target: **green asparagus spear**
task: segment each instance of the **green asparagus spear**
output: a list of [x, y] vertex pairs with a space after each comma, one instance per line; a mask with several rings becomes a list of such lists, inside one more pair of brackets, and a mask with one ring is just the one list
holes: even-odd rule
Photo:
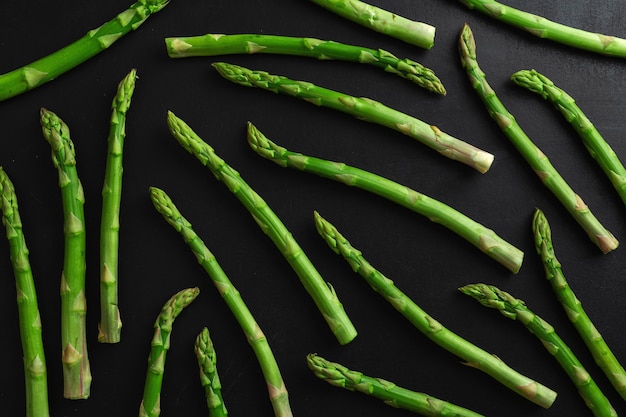
[[482, 173], [486, 172], [492, 164], [494, 156], [469, 144], [451, 136], [437, 128], [418, 119], [388, 107], [371, 99], [355, 97], [317, 86], [308, 82], [290, 80], [283, 76], [272, 75], [262, 71], [254, 71], [235, 65], [224, 63], [212, 64], [221, 75], [230, 81], [248, 87], [256, 87], [277, 93], [289, 95], [309, 102], [318, 106], [322, 106], [343, 112], [362, 120], [378, 124], [397, 131], [423, 143], [444, 156], [470, 166]]
[[123, 36], [141, 25], [150, 15], [159, 11], [168, 4], [169, 0], [138, 0], [127, 9], [108, 22], [90, 31], [81, 38], [49, 55], [35, 61], [22, 67], [0, 75], [0, 102], [33, 89], [54, 79], [70, 70], [106, 49]]
[[561, 264], [556, 257], [552, 241], [551, 231], [547, 219], [542, 211], [537, 209], [534, 214], [532, 226], [537, 252], [543, 261], [546, 277], [568, 317], [582, 338], [597, 364], [603, 371], [622, 398], [626, 399], [626, 372], [600, 333], [594, 325], [568, 283], [562, 270]]
[[165, 39], [168, 55], [173, 58], [222, 55], [233, 54], [283, 54], [316, 58], [322, 60], [341, 60], [366, 64], [381, 68], [388, 72], [392, 73], [409, 80], [421, 87], [438, 94], [445, 95], [446, 91], [440, 80], [433, 71], [410, 59], [399, 59], [392, 54], [382, 49], [374, 49], [319, 39], [257, 34], [235, 34], [231, 35], [213, 34], [207, 34], [202, 36], [184, 37], [171, 37]]
[[194, 350], [198, 361], [200, 378], [202, 385], [204, 389], [209, 413], [209, 417], [224, 417], [228, 414], [222, 397], [221, 388], [221, 383], [217, 372], [216, 363], [216, 353], [208, 330], [205, 326], [200, 334], [196, 338]]
[[167, 194], [163, 190], [153, 187], [150, 190], [152, 202], [157, 210], [172, 227], [181, 235], [196, 257], [201, 266], [206, 272], [238, 322], [256, 356], [267, 384], [270, 400], [276, 417], [291, 417], [292, 413], [288, 397], [288, 393], [277, 363], [266, 337], [239, 293], [213, 255], [193, 229], [189, 221], [183, 217]]
[[234, 194], [250, 213], [266, 235], [271, 239], [294, 270], [327, 322], [331, 330], [341, 344], [347, 344], [355, 338], [357, 333], [331, 285], [326, 283], [287, 228], [261, 197], [241, 178], [240, 174], [231, 167], [215, 153], [214, 149], [200, 138], [185, 122], [169, 111], [168, 122], [172, 134], [181, 145], [190, 153], [194, 154], [198, 160], [210, 170], [217, 179], [225, 184], [230, 191]]
[[522, 129], [497, 96], [495, 92], [488, 83], [485, 75], [479, 66], [476, 57], [476, 47], [474, 37], [470, 28], [466, 23], [463, 28], [459, 41], [459, 48], [462, 64], [468, 75], [473, 88], [478, 94], [488, 110], [490, 115], [513, 144], [538, 176], [542, 182], [557, 198], [584, 230], [592, 241], [606, 254], [620, 245], [616, 238], [601, 224], [578, 194], [576, 194], [565, 180], [551, 163], [548, 158], [532, 141]]
[[121, 321], [118, 302], [118, 272], [120, 213], [121, 196], [122, 192], [123, 150], [125, 135], [126, 114], [129, 108], [136, 81], [136, 70], [132, 69], [119, 84], [117, 93], [112, 104], [113, 111], [111, 116], [104, 184], [102, 191], [102, 206], [100, 240], [100, 302], [101, 314], [98, 337], [98, 341], [104, 343], [116, 343], [120, 341]]
[[460, 288], [460, 291], [478, 300], [482, 305], [498, 310], [506, 317], [520, 322], [533, 334], [538, 338], [563, 369], [578, 389], [579, 393], [595, 416], [615, 417], [617, 414], [603, 393], [572, 351], [557, 334], [551, 325], [528, 309], [524, 301], [515, 298], [508, 293], [493, 286], [482, 284], [471, 284]]
[[351, 370], [342, 365], [327, 360], [315, 354], [308, 354], [307, 363], [314, 375], [334, 386], [365, 394], [381, 400], [393, 407], [408, 410], [424, 416], [437, 417], [479, 417], [482, 415], [475, 412], [420, 392], [416, 392], [398, 386], [392, 382], [377, 378], [373, 378], [356, 371]]
[[399, 39], [403, 41], [425, 49], [433, 48], [436, 28], [423, 22], [414, 21], [381, 8], [358, 0], [312, 0], [313, 2], [338, 15], [348, 20], [383, 34]]
[[75, 151], [68, 126], [54, 112], [41, 108], [41, 124], [44, 137], [51, 145], [53, 163], [58, 171], [64, 217], [64, 235], [65, 233], [63, 271], [61, 279], [61, 325], [62, 359], [64, 379], [64, 397], [70, 399], [84, 399], [89, 397], [91, 381], [92, 380], [87, 352], [85, 278], [86, 269], [85, 258], [86, 245], [83, 189], [77, 173]]
[[13, 184], [4, 170], [0, 167], [0, 192], [2, 199], [2, 221], [5, 227], [17, 290], [17, 301], [23, 357], [26, 401], [26, 417], [49, 417], [47, 373], [46, 360], [42, 337], [42, 328], [35, 285], [29, 259], [29, 252], [27, 248], [18, 207], [18, 203]]
[[154, 335], [151, 343], [143, 395], [139, 410], [139, 417], [158, 417], [160, 414], [160, 402], [161, 390], [165, 369], [166, 355], [170, 348], [172, 330], [174, 321], [184, 308], [196, 299], [199, 293], [199, 289], [195, 287], [184, 289], [175, 294], [166, 302], [161, 311], [154, 324]]
[[351, 267], [357, 273], [377, 292], [422, 333], [439, 346], [460, 358], [468, 365], [484, 372], [514, 392], [531, 401], [545, 408], [549, 408], [556, 398], [556, 393], [535, 381], [521, 374], [504, 363], [499, 357], [489, 353], [449, 330], [422, 309], [404, 293], [396, 287], [392, 280], [386, 277], [367, 261], [359, 250], [353, 247], [350, 243], [335, 227], [316, 212], [315, 217], [316, 230], [332, 250], [343, 257]]
[[395, 182], [370, 172], [341, 163], [321, 159], [292, 152], [272, 142], [253, 125], [248, 122], [248, 142], [252, 149], [261, 156], [274, 162], [283, 167], [288, 167], [308, 172], [374, 193], [426, 217], [432, 221], [439, 223], [462, 237], [483, 252], [516, 274], [521, 267], [523, 259], [523, 252], [501, 238], [492, 230], [471, 219], [453, 208], [441, 202]]

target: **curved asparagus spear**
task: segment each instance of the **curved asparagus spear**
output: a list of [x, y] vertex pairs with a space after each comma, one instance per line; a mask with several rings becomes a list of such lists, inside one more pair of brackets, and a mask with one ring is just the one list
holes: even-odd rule
[[309, 102], [313, 104], [337, 110], [351, 115], [359, 119], [384, 126], [406, 135], [426, 145], [444, 156], [470, 166], [482, 173], [486, 172], [492, 164], [494, 156], [469, 144], [451, 136], [437, 128], [418, 119], [388, 107], [379, 102], [366, 98], [355, 97], [320, 87], [307, 82], [291, 80], [283, 76], [272, 75], [262, 71], [254, 71], [235, 65], [224, 63], [212, 64], [222, 76], [228, 80], [243, 86], [256, 87], [277, 93], [289, 95]]
[[516, 274], [521, 267], [523, 259], [523, 252], [501, 238], [492, 230], [471, 219], [453, 208], [441, 202], [395, 182], [370, 172], [340, 163], [325, 160], [292, 152], [272, 142], [253, 125], [248, 122], [248, 142], [252, 149], [261, 156], [274, 162], [283, 167], [288, 167], [308, 172], [374, 193], [426, 217], [432, 221], [441, 224], [465, 239], [486, 254]]
[[19, 212], [17, 198], [13, 184], [4, 170], [0, 167], [0, 193], [2, 200], [2, 222], [5, 227], [17, 291], [17, 302], [23, 358], [25, 383], [26, 417], [49, 417], [49, 412], [47, 374], [46, 360], [42, 337], [42, 328], [35, 285], [29, 259], [29, 252], [26, 244]]
[[446, 328], [422, 309], [412, 300], [394, 285], [393, 281], [386, 277], [367, 261], [359, 250], [353, 247], [347, 239], [331, 224], [315, 212], [315, 224], [318, 232], [332, 250], [343, 257], [355, 272], [359, 274], [364, 280], [422, 333], [435, 343], [451, 353], [464, 360], [465, 364], [483, 371], [514, 392], [535, 403], [545, 408], [549, 408], [556, 398], [556, 393], [544, 386], [512, 369], [496, 356], [487, 352]]
[[213, 255], [193, 229], [188, 220], [184, 218], [167, 194], [162, 190], [152, 186], [150, 192], [152, 201], [156, 209], [173, 228], [181, 235], [196, 257], [198, 261], [210, 278], [238, 322], [256, 356], [267, 384], [270, 399], [276, 417], [291, 417], [292, 413], [288, 398], [288, 394], [278, 365], [266, 337], [242, 298], [239, 292], [234, 286]]
[[62, 357], [64, 380], [64, 397], [71, 399], [83, 399], [89, 397], [91, 381], [92, 380], [87, 352], [85, 278], [86, 269], [85, 258], [86, 245], [83, 188], [77, 173], [75, 153], [68, 126], [54, 113], [46, 109], [41, 109], [41, 124], [44, 137], [51, 145], [53, 163], [58, 172], [64, 216], [64, 228], [65, 240], [63, 270], [61, 281], [61, 327]]
[[148, 365], [143, 395], [139, 411], [139, 417], [158, 417], [160, 414], [160, 397], [163, 378], [165, 369], [166, 355], [170, 348], [171, 333], [173, 329], [173, 325], [174, 321], [184, 308], [196, 299], [199, 293], [199, 289], [196, 287], [184, 289], [175, 294], [166, 302], [161, 311], [154, 324], [154, 334], [151, 344], [151, 348], [148, 360]]
[[168, 55], [173, 58], [238, 54], [282, 54], [316, 58], [322, 60], [339, 60], [362, 63], [377, 67], [411, 81], [421, 87], [444, 96], [447, 92], [440, 80], [433, 71], [410, 59], [399, 59], [387, 51], [312, 38], [306, 38], [258, 34], [234, 34], [230, 35], [214, 34], [207, 34], [202, 36], [184, 37], [171, 37], [165, 39]]
[[221, 384], [216, 366], [217, 359], [216, 354], [208, 329], [205, 327], [197, 337], [195, 341], [194, 351], [197, 358], [201, 383], [204, 388], [210, 417], [225, 417], [228, 413], [223, 400], [221, 390]]
[[581, 198], [572, 189], [551, 163], [546, 155], [533, 143], [499, 99], [488, 83], [485, 75], [479, 66], [476, 57], [476, 48], [474, 38], [470, 27], [466, 24], [463, 28], [459, 41], [459, 48], [462, 64], [468, 75], [473, 88], [478, 94], [488, 110], [490, 115], [513, 144], [538, 176], [542, 182], [557, 198], [584, 230], [592, 241], [600, 248], [603, 253], [607, 253], [615, 249], [619, 244], [616, 238], [601, 224]]
[[578, 389], [579, 393], [595, 416], [615, 417], [617, 414], [607, 399], [578, 359], [561, 338], [557, 334], [552, 326], [527, 308], [524, 301], [515, 298], [508, 293], [493, 286], [482, 284], [472, 284], [459, 288], [461, 292], [474, 298], [483, 305], [498, 310], [506, 317], [520, 322], [533, 334], [538, 338], [567, 374]]
[[185, 122], [169, 111], [168, 122], [172, 134], [183, 148], [193, 155], [214, 174], [217, 179], [225, 184], [230, 191], [234, 194], [250, 213], [267, 236], [271, 239], [294, 270], [302, 283], [322, 314], [333, 333], [341, 344], [347, 344], [355, 338], [357, 333], [331, 285], [326, 283], [287, 228], [267, 204], [241, 177], [238, 172], [231, 167], [215, 153], [214, 149], [200, 138]]
[[546, 277], [568, 316], [592, 355], [596, 363], [603, 371], [622, 398], [626, 399], [626, 372], [601, 335], [585, 311], [582, 305], [570, 287], [563, 273], [561, 264], [556, 257], [552, 241], [551, 231], [547, 219], [542, 211], [537, 209], [534, 215], [532, 225], [537, 252], [543, 261]]
[[82, 37], [74, 42], [53, 53], [24, 66], [4, 74], [0, 75], [0, 101], [16, 96], [48, 82], [63, 74], [108, 48], [121, 37], [140, 26], [150, 15], [159, 11], [168, 4], [169, 0], [138, 0], [126, 10], [118, 14], [115, 18], [92, 30]]

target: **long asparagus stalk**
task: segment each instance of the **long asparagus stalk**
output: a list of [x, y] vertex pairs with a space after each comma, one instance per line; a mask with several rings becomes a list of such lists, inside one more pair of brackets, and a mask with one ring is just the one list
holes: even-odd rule
[[210, 336], [209, 330], [205, 327], [197, 337], [195, 342], [194, 351], [196, 355], [199, 367], [199, 372], [201, 384], [204, 388], [207, 405], [210, 417], [225, 417], [228, 413], [223, 400], [220, 380], [217, 371], [217, 358], [214, 346]]
[[64, 379], [64, 396], [69, 399], [83, 399], [89, 397], [92, 377], [91, 375], [87, 350], [86, 327], [86, 312], [85, 281], [86, 265], [85, 258], [86, 244], [83, 188], [77, 173], [75, 151], [68, 126], [54, 113], [46, 109], [41, 109], [41, 124], [44, 137], [51, 145], [53, 163], [58, 171], [64, 217], [64, 254], [63, 271], [61, 279], [61, 325], [62, 359]]
[[277, 363], [266, 337], [239, 293], [219, 264], [217, 260], [193, 229], [189, 221], [185, 219], [169, 197], [163, 190], [153, 187], [150, 191], [152, 201], [156, 209], [173, 228], [181, 235], [196, 257], [198, 261], [210, 278], [231, 311], [246, 336], [247, 340], [256, 356], [267, 384], [270, 400], [276, 417], [291, 417], [292, 413], [288, 398], [288, 393]]
[[619, 241], [601, 224], [578, 194], [576, 194], [565, 180], [551, 163], [546, 155], [535, 145], [518, 124], [513, 116], [505, 107], [487, 81], [485, 74], [479, 66], [476, 57], [476, 47], [474, 37], [470, 28], [466, 23], [462, 30], [459, 41], [459, 50], [462, 64], [468, 75], [473, 88], [478, 94], [488, 110], [490, 115], [513, 144], [538, 176], [542, 182], [557, 198], [584, 230], [592, 241], [605, 253], [617, 248]]
[[238, 66], [226, 63], [217, 63], [212, 64], [223, 77], [239, 85], [250, 87], [256, 87], [277, 93], [284, 94], [307, 101], [315, 105], [329, 108], [349, 114], [359, 119], [384, 126], [406, 135], [422, 143], [446, 157], [466, 164], [482, 173], [486, 172], [492, 164], [494, 156], [446, 133], [437, 128], [418, 119], [388, 107], [372, 99], [355, 97], [317, 86], [309, 82], [295, 81], [283, 76], [273, 75], [263, 71], [254, 71]]
[[231, 167], [215, 153], [214, 149], [200, 138], [186, 123], [170, 112], [168, 116], [168, 123], [172, 134], [183, 148], [193, 155], [212, 172], [217, 179], [225, 184], [230, 191], [234, 194], [250, 213], [267, 236], [271, 239], [294, 270], [307, 291], [312, 298], [328, 324], [331, 330], [341, 344], [347, 344], [356, 337], [357, 332], [346, 313], [333, 288], [325, 282], [300, 246], [280, 219], [271, 209], [265, 201], [243, 180], [238, 172]]
[[311, 173], [371, 192], [407, 208], [437, 223], [441, 224], [465, 239], [484, 253], [515, 273], [520, 270], [523, 259], [523, 252], [501, 238], [492, 230], [471, 219], [453, 208], [441, 202], [395, 182], [370, 172], [341, 163], [329, 161], [292, 152], [272, 142], [253, 125], [248, 123], [248, 143], [257, 154], [282, 166], [296, 169]]

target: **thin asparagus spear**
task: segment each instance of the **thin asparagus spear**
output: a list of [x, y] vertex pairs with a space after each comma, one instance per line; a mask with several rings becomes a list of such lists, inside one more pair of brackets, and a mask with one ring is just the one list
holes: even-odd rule
[[42, 85], [69, 71], [90, 58], [107, 49], [115, 42], [126, 34], [140, 26], [150, 15], [159, 11], [168, 4], [169, 0], [139, 0], [108, 22], [90, 31], [84, 36], [70, 44], [48, 55], [22, 67], [0, 75], [0, 101], [6, 100]]
[[308, 82], [290, 80], [283, 76], [272, 75], [262, 71], [254, 71], [235, 65], [223, 63], [212, 64], [223, 77], [239, 85], [250, 87], [256, 87], [277, 93], [289, 95], [309, 102], [315, 105], [329, 108], [349, 114], [359, 119], [384, 126], [406, 135], [426, 145], [446, 157], [466, 164], [482, 173], [486, 172], [492, 164], [494, 156], [469, 144], [451, 136], [437, 128], [418, 119], [388, 107], [372, 99], [355, 97], [320, 87]]
[[86, 244], [83, 188], [77, 173], [75, 151], [68, 126], [54, 112], [41, 108], [41, 124], [44, 137], [51, 145], [53, 163], [58, 171], [64, 217], [64, 254], [63, 271], [61, 279], [61, 326], [62, 358], [64, 381], [64, 397], [70, 399], [84, 399], [89, 397], [92, 378], [88, 359], [86, 333], [86, 316], [85, 277], [86, 269], [85, 258]]
[[595, 416], [615, 417], [617, 414], [607, 399], [578, 359], [565, 343], [557, 334], [551, 325], [527, 308], [524, 301], [515, 298], [508, 293], [493, 286], [482, 284], [472, 284], [459, 288], [461, 292], [478, 300], [482, 305], [498, 310], [506, 317], [520, 322], [533, 334], [538, 338], [563, 369], [578, 389], [579, 393]]
[[329, 361], [315, 354], [307, 354], [307, 365], [316, 376], [334, 386], [365, 394], [381, 400], [393, 407], [408, 410], [424, 416], [437, 417], [479, 417], [483, 415], [470, 410], [442, 400], [423, 393], [409, 390], [398, 386], [392, 382], [377, 378], [370, 377], [360, 372], [351, 370], [340, 364]]
[[165, 368], [166, 356], [170, 348], [171, 338], [171, 333], [173, 329], [173, 324], [175, 320], [185, 307], [195, 300], [199, 294], [199, 289], [195, 287], [184, 289], [175, 294], [166, 302], [161, 311], [154, 324], [154, 334], [151, 344], [143, 395], [139, 411], [139, 417], [158, 417], [160, 414], [160, 397]]
[[188, 220], [184, 218], [167, 194], [162, 190], [152, 186], [150, 190], [152, 201], [156, 209], [173, 228], [181, 235], [196, 257], [198, 261], [210, 278], [231, 311], [246, 336], [247, 340], [256, 356], [267, 384], [270, 400], [276, 417], [291, 417], [292, 413], [288, 397], [288, 393], [277, 363], [266, 337], [239, 293], [219, 264], [217, 260], [194, 230]]
[[46, 360], [42, 337], [42, 328], [35, 285], [21, 220], [18, 208], [18, 202], [13, 184], [4, 170], [0, 167], [0, 191], [2, 199], [2, 221], [5, 227], [17, 291], [17, 302], [23, 358], [25, 383], [26, 411], [26, 417], [49, 417], [47, 373]]
[[616, 238], [601, 224], [578, 194], [576, 194], [565, 180], [551, 163], [546, 155], [533, 143], [499, 99], [488, 83], [485, 75], [479, 66], [476, 57], [476, 47], [473, 34], [467, 23], [463, 28], [459, 41], [459, 48], [462, 64], [468, 75], [473, 88], [478, 94], [488, 110], [490, 115], [513, 144], [538, 176], [543, 184], [551, 191], [579, 224], [595, 244], [600, 248], [603, 253], [607, 253], [615, 249], [619, 244]]
[[122, 188], [123, 158], [123, 150], [125, 135], [126, 114], [129, 109], [136, 79], [136, 70], [132, 69], [119, 84], [117, 93], [112, 104], [113, 111], [111, 116], [104, 184], [102, 191], [102, 206], [100, 240], [100, 305], [101, 313], [98, 337], [98, 341], [104, 343], [116, 343], [120, 341], [122, 322], [120, 316], [118, 297], [118, 274], [120, 211]]
[[223, 401], [221, 389], [222, 388], [216, 365], [217, 359], [215, 349], [206, 326], [197, 337], [195, 342], [194, 351], [198, 360], [200, 379], [205, 392], [209, 414], [210, 417], [225, 417], [228, 413]]
[[534, 215], [532, 225], [536, 248], [543, 262], [547, 279], [570, 320], [582, 338], [597, 364], [603, 371], [622, 398], [626, 399], [626, 372], [611, 350], [606, 342], [585, 311], [581, 303], [569, 285], [562, 270], [562, 266], [555, 255], [549, 223], [543, 212], [537, 208]]
[[523, 252], [501, 238], [492, 230], [471, 219], [453, 208], [439, 201], [400, 184], [370, 172], [341, 163], [321, 159], [292, 152], [272, 142], [253, 125], [248, 122], [248, 142], [251, 148], [259, 155], [274, 162], [280, 166], [292, 168], [311, 173], [371, 192], [409, 209], [429, 219], [446, 227], [516, 274], [521, 267], [523, 259]]
[[375, 49], [319, 39], [258, 34], [234, 34], [230, 35], [214, 34], [207, 34], [202, 36], [184, 37], [171, 37], [165, 39], [168, 55], [173, 58], [223, 55], [234, 54], [279, 54], [300, 56], [316, 58], [322, 60], [339, 60], [362, 63], [377, 67], [411, 81], [421, 87], [444, 96], [447, 92], [440, 80], [431, 69], [409, 59], [399, 59], [389, 52], [381, 49]]
[[484, 372], [514, 392], [531, 401], [545, 408], [550, 408], [556, 397], [556, 392], [521, 374], [504, 363], [499, 357], [489, 353], [448, 329], [423, 310], [412, 300], [394, 285], [393, 281], [386, 277], [367, 261], [359, 250], [353, 247], [347, 239], [331, 224], [315, 212], [315, 224], [318, 232], [332, 250], [343, 257], [351, 267], [357, 273], [377, 292], [384, 298], [415, 327], [432, 341], [444, 349], [464, 360], [465, 364], [480, 370]]
[[243, 180], [238, 172], [228, 165], [225, 161], [215, 154], [214, 149], [200, 138], [185, 122], [169, 111], [168, 122], [172, 134], [183, 148], [193, 155], [212, 172], [216, 179], [224, 183], [227, 187], [247, 209], [264, 232], [274, 243], [299, 277], [306, 290], [310, 295], [325, 319], [331, 330], [341, 344], [347, 344], [355, 338], [357, 333], [331, 285], [326, 283], [284, 224], [261, 197]]
[[405, 17], [398, 15], [387, 10], [358, 0], [312, 0], [313, 2], [338, 15], [348, 20], [373, 30], [425, 49], [429, 49], [433, 47], [436, 30], [434, 26], [421, 22], [414, 21]]

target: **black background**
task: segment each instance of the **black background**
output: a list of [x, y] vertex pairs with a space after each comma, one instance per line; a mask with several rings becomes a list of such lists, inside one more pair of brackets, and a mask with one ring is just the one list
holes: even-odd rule
[[[462, 25], [469, 22], [476, 38], [479, 62], [493, 88], [524, 129], [617, 239], [626, 239], [625, 206], [572, 129], [550, 104], [508, 81], [515, 70], [535, 68], [571, 94], [619, 155], [625, 157], [624, 62], [544, 41], [490, 19], [453, 0], [402, 0], [370, 2], [399, 14], [437, 27], [435, 48], [425, 51], [348, 22], [306, 0], [174, 1], [137, 30], [85, 64], [34, 91], [0, 103], [0, 163], [15, 183], [39, 297], [48, 365], [51, 416], [136, 416], [142, 393], [153, 323], [163, 303], [179, 289], [199, 285], [202, 294], [176, 321], [162, 391], [162, 416], [207, 414], [192, 347], [196, 334], [207, 325], [216, 345], [225, 401], [232, 416], [272, 414], [259, 366], [238, 325], [185, 244], [152, 207], [147, 187], [162, 187], [194, 225], [242, 295], [264, 331], [280, 365], [295, 416], [410, 415], [375, 400], [332, 387], [314, 377], [305, 365], [305, 355], [311, 351], [373, 376], [381, 377], [491, 416], [590, 415], [571, 382], [539, 342], [521, 326], [459, 294], [457, 287], [473, 282], [493, 283], [526, 301], [529, 307], [555, 326], [622, 414], [626, 407], [593, 362], [552, 293], [534, 249], [530, 225], [535, 206], [544, 210], [552, 227], [556, 252], [571, 286], [618, 358], [626, 358], [624, 303], [626, 297], [624, 248], [603, 256], [531, 170], [488, 115], [461, 68], [455, 44]], [[79, 401], [63, 400], [60, 359], [59, 280], [62, 264], [62, 211], [56, 173], [40, 130], [38, 111], [43, 106], [57, 113], [70, 127], [77, 154], [79, 175], [85, 187], [88, 242], [88, 342], [93, 378], [91, 398]], [[251, 121], [270, 138], [289, 149], [358, 166], [397, 181], [457, 208], [525, 251], [525, 264], [516, 276], [449, 231], [379, 197], [308, 174], [282, 169], [250, 152], [245, 140], [245, 121]], [[171, 138], [166, 125], [166, 110], [173, 110], [230, 163], [284, 221], [325, 279], [333, 284], [360, 334], [349, 346], [339, 346], [290, 267], [232, 194]], [[447, 159], [401, 134], [283, 96], [230, 84], [209, 66], [220, 59], [376, 100], [417, 117], [496, 155], [495, 163], [485, 175]], [[429, 341], [372, 290], [318, 238], [311, 219], [314, 208], [330, 221], [378, 268], [442, 324], [498, 356], [517, 369], [560, 393], [552, 408], [546, 411], [518, 396]], [[433, 68], [448, 90], [447, 97], [437, 96], [382, 71], [358, 64], [269, 55], [168, 59], [163, 42], [164, 37], [246, 32], [314, 37], [384, 49]], [[123, 321], [122, 340], [118, 345], [98, 345], [98, 232], [110, 104], [118, 82], [134, 66], [140, 75], [127, 122], [120, 256], [120, 307]], [[128, 7], [128, 0], [93, 2], [69, 0], [61, 2], [3, 2], [0, 9], [0, 73], [20, 67], [73, 41]], [[0, 411], [24, 410], [23, 375], [14, 285], [6, 241], [0, 240], [0, 324], [3, 331], [0, 360]], [[624, 35], [626, 8], [619, 0], [552, 2], [509, 0], [510, 5], [570, 25], [607, 34]]]

